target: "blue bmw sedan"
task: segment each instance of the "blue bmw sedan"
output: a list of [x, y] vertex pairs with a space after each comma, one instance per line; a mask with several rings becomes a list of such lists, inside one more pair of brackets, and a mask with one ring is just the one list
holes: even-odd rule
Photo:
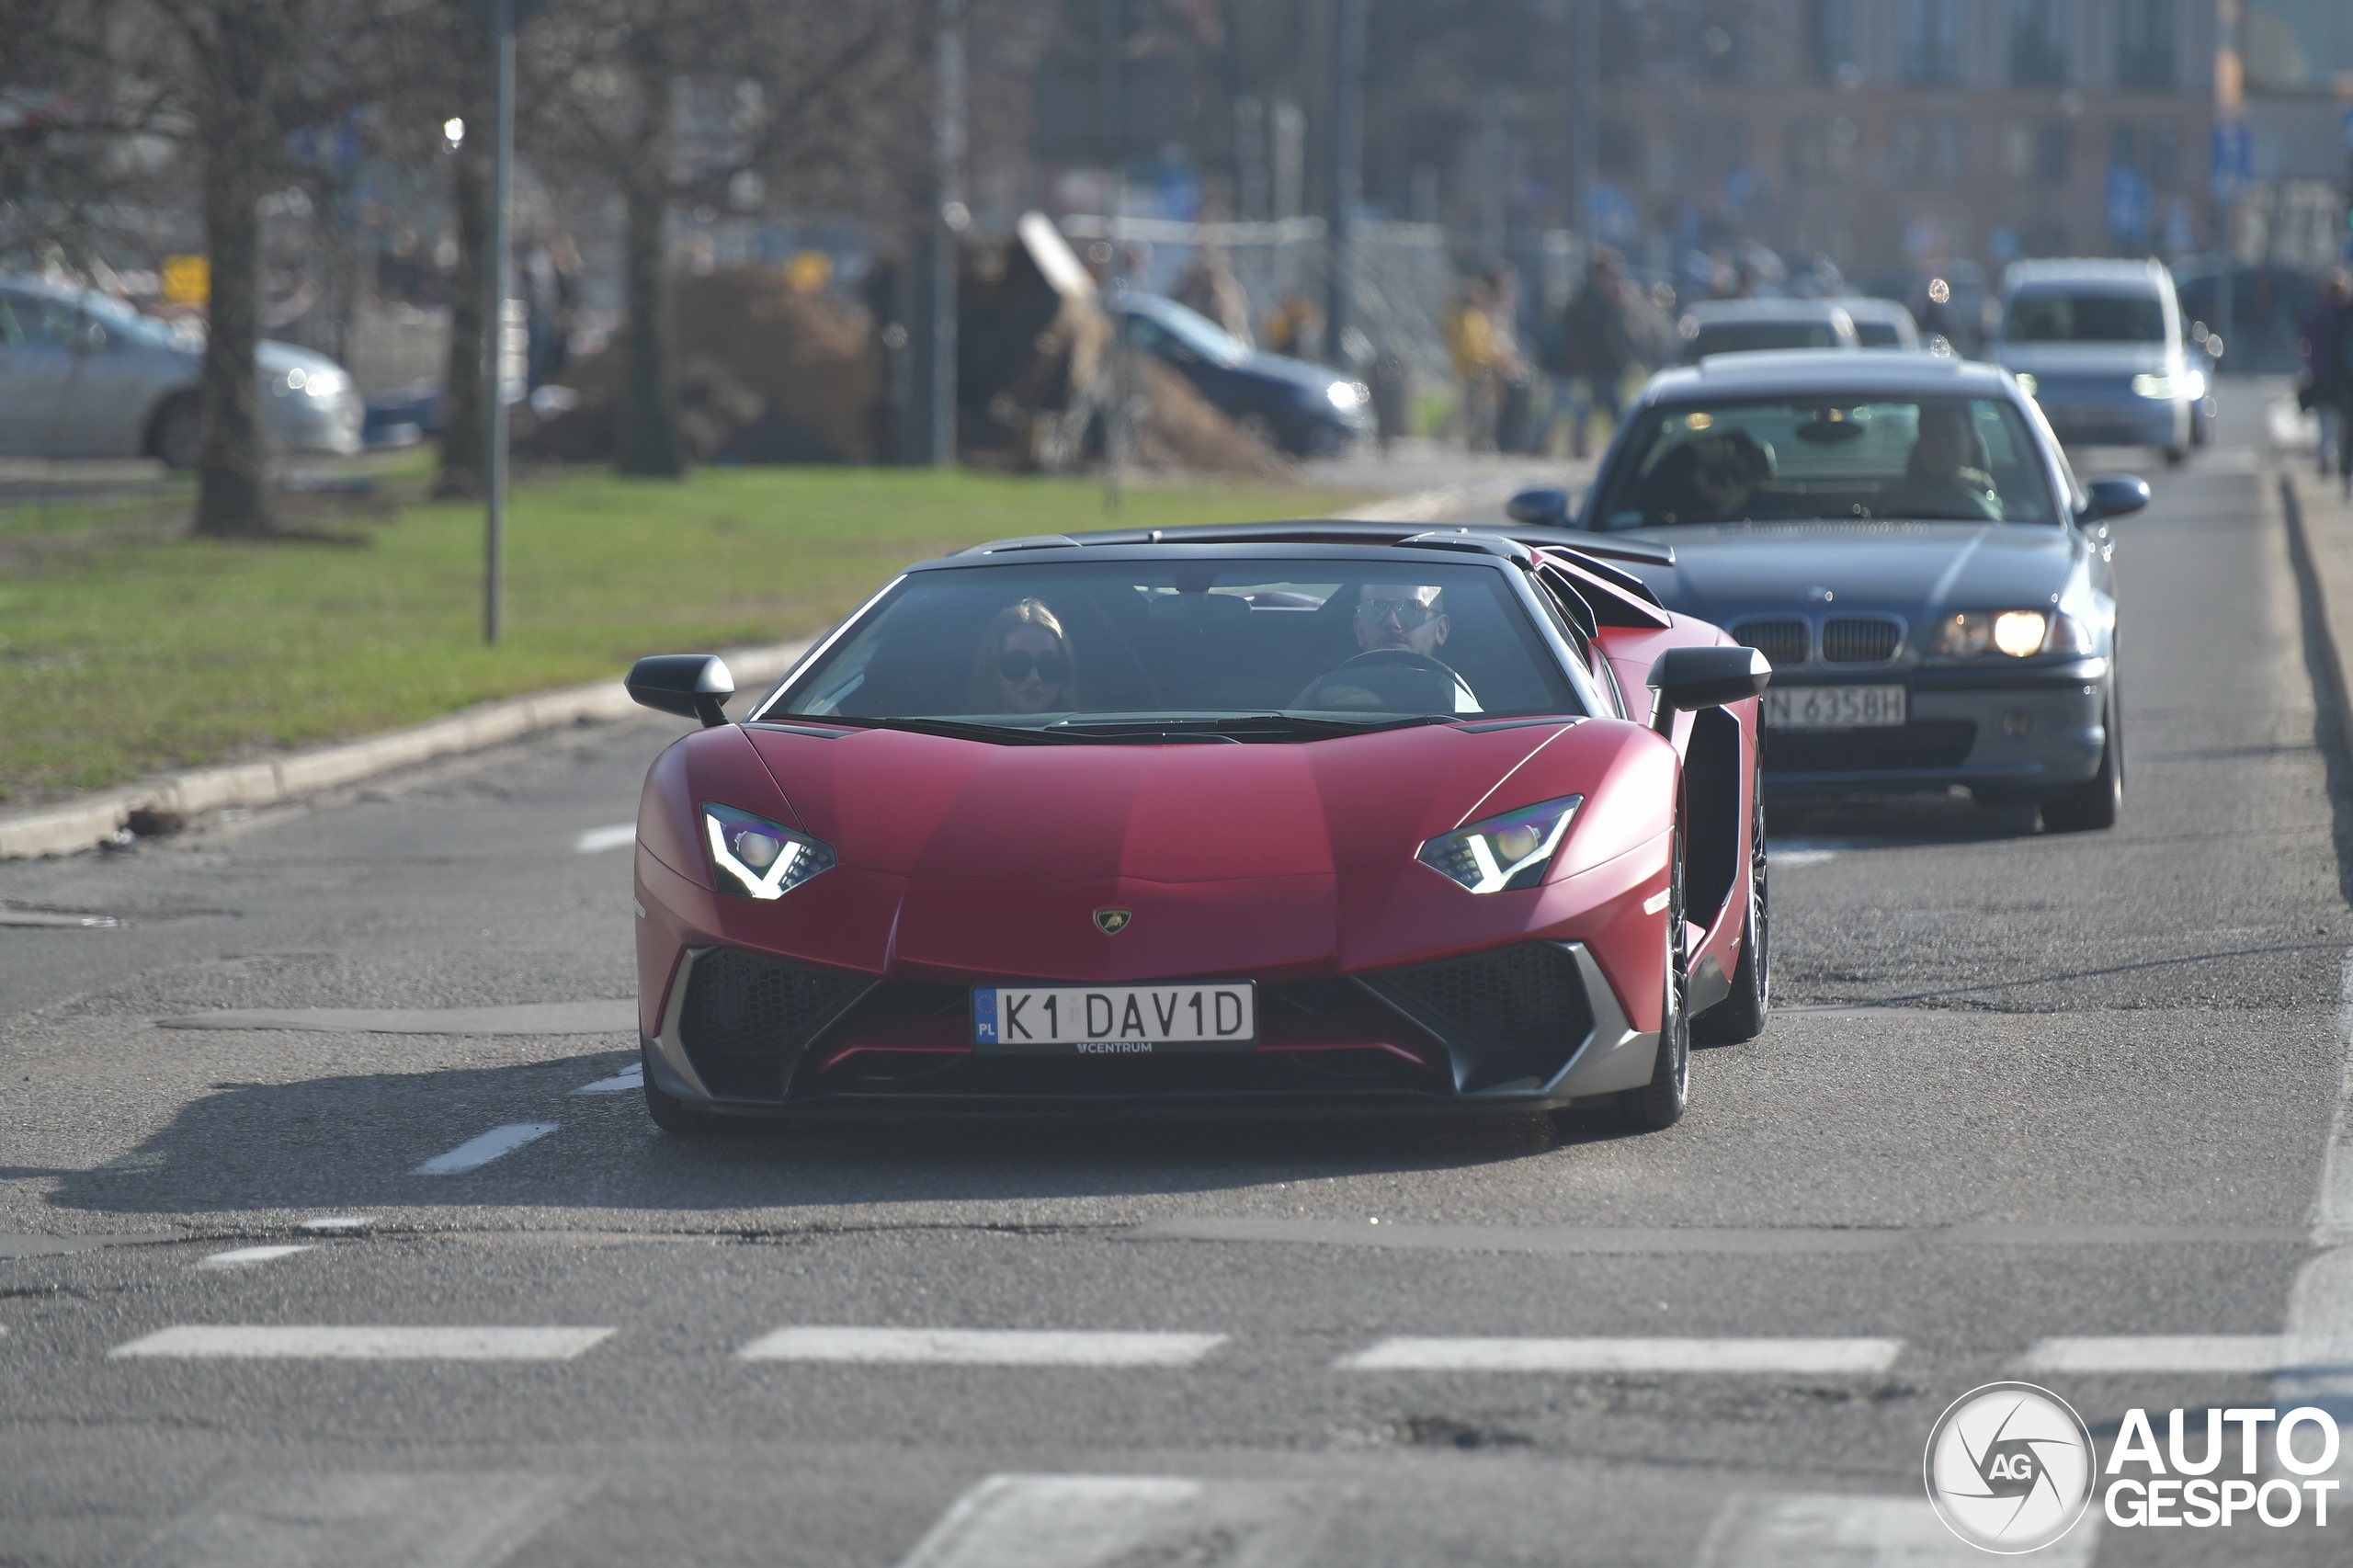
[[2146, 505], [2148, 486], [2129, 475], [2078, 481], [2036, 403], [2004, 369], [1937, 354], [1814, 351], [1723, 356], [1656, 376], [1622, 424], [1579, 517], [1568, 521], [1561, 492], [1533, 492], [1514, 500], [1513, 517], [1527, 524], [1551, 521], [1649, 547], [1619, 551], [1669, 608], [1712, 620], [1770, 658], [1777, 675], [1764, 700], [1766, 788], [1782, 799], [1967, 788], [1985, 803], [2039, 803], [2046, 827], [2059, 832], [2109, 827], [2120, 811], [2125, 771], [2115, 669], [2118, 619], [2109, 520]]

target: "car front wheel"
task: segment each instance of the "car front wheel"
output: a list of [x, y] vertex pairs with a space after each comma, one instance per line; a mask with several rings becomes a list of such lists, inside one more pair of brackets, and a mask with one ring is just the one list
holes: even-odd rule
[[1646, 1085], [1620, 1094], [1618, 1108], [1622, 1122], [1642, 1131], [1661, 1131], [1677, 1123], [1688, 1108], [1690, 1028], [1688, 1013], [1688, 961], [1684, 949], [1685, 903], [1682, 846], [1679, 833], [1672, 849], [1671, 890], [1665, 940], [1665, 955], [1661, 1025], [1653, 1078]]

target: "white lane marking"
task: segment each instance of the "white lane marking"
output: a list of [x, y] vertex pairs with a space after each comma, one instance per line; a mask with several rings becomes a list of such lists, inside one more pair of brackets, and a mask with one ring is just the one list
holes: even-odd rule
[[[1785, 1494], [1733, 1496], [1722, 1506], [1700, 1551], [1697, 1568], [1978, 1568], [1987, 1555], [1960, 1540], [1944, 1526], [1924, 1497], [1884, 1497], [1839, 1494]], [[2035, 1556], [2040, 1568], [2088, 1568], [2097, 1549], [2098, 1521], [2096, 1508], [2064, 1537]]]
[[125, 923], [115, 916], [0, 908], [0, 926], [36, 928], [102, 929], [119, 927]]
[[437, 1176], [464, 1173], [477, 1168], [557, 1131], [560, 1124], [539, 1122], [509, 1124], [489, 1131], [448, 1152], [425, 1162], [409, 1173], [415, 1176]]
[[311, 1244], [273, 1244], [248, 1246], [209, 1255], [195, 1266], [203, 1268], [229, 1268], [263, 1263], [313, 1249]]
[[156, 1027], [176, 1028], [450, 1035], [550, 1035], [635, 1033], [638, 1006], [630, 999], [599, 1000], [435, 1009], [340, 1009], [336, 1008], [233, 1009], [158, 1019]]
[[2267, 1374], [2284, 1363], [2288, 1347], [2280, 1335], [2185, 1335], [2052, 1337], [2037, 1341], [2015, 1364], [2021, 1372], [2085, 1374], [2142, 1372]]
[[902, 1568], [1132, 1568], [1140, 1564], [1216, 1563], [1222, 1568], [1291, 1568], [1314, 1557], [1329, 1501], [1299, 1486], [1159, 1476], [998, 1474], [989, 1476], [961, 1494], [899, 1564]]
[[310, 1325], [180, 1325], [166, 1328], [114, 1348], [109, 1358], [389, 1360], [570, 1360], [613, 1335], [614, 1328], [535, 1327], [442, 1327]]
[[575, 852], [585, 855], [599, 853], [632, 845], [636, 837], [635, 825], [632, 822], [597, 828], [583, 832], [574, 840]]
[[313, 1568], [316, 1565], [404, 1564], [442, 1568], [491, 1568], [506, 1560], [591, 1487], [573, 1480], [528, 1472], [390, 1473], [352, 1472], [241, 1478], [223, 1485], [168, 1528], [135, 1561], [139, 1568]]
[[300, 1228], [309, 1232], [326, 1233], [349, 1233], [366, 1229], [374, 1223], [373, 1216], [346, 1215], [318, 1217], [302, 1221]]
[[745, 1346], [736, 1354], [745, 1360], [1051, 1367], [1183, 1367], [1197, 1363], [1226, 1341], [1227, 1335], [1215, 1334], [915, 1329], [808, 1326], [781, 1328]]
[[1768, 848], [1768, 861], [1771, 868], [1792, 869], [1824, 863], [1836, 859], [1839, 851], [1827, 849], [1789, 849]]
[[1335, 1362], [1336, 1369], [1375, 1371], [1535, 1371], [1619, 1373], [1768, 1373], [1852, 1375], [1885, 1372], [1903, 1351], [1902, 1340], [1873, 1338], [1450, 1338], [1392, 1337]]
[[570, 1092], [575, 1095], [595, 1095], [633, 1092], [642, 1089], [642, 1062], [631, 1065], [618, 1074], [585, 1085]]

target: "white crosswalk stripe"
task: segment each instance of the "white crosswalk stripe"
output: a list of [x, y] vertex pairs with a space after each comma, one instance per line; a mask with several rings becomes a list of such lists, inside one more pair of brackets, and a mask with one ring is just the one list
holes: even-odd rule
[[[1780, 1494], [1737, 1495], [1723, 1504], [1699, 1552], [1697, 1568], [1976, 1568], [1991, 1560], [1987, 1553], [1961, 1540], [1938, 1519], [1925, 1496], [1888, 1497], [1823, 1494]], [[2033, 1555], [2037, 1568], [2087, 1568], [2097, 1550], [2099, 1520], [2090, 1512], [2064, 1538]]]
[[113, 1348], [109, 1358], [126, 1358], [550, 1361], [573, 1359], [615, 1334], [610, 1327], [547, 1327], [331, 1325], [182, 1325], [172, 1326]]
[[313, 1475], [274, 1475], [232, 1480], [160, 1534], [134, 1562], [135, 1568], [491, 1568], [507, 1559], [589, 1488], [567, 1478], [517, 1472], [387, 1473], [344, 1471]]
[[1336, 1369], [1361, 1371], [1487, 1371], [1625, 1373], [1771, 1373], [1832, 1376], [1880, 1374], [1893, 1366], [1903, 1349], [1902, 1340], [1875, 1338], [1435, 1338], [1394, 1337], [1337, 1360]]
[[2037, 1341], [2015, 1364], [2020, 1372], [2084, 1374], [2163, 1372], [2263, 1375], [2285, 1363], [2286, 1343], [2280, 1335], [2182, 1335], [2053, 1337]]
[[1157, 1476], [997, 1474], [986, 1478], [961, 1496], [899, 1564], [901, 1568], [1110, 1568], [1114, 1565], [1215, 1563], [1220, 1568], [1294, 1568], [1310, 1556], [1322, 1524], [1321, 1508], [1301, 1488]]
[[1030, 1367], [1165, 1368], [1192, 1366], [1227, 1340], [1225, 1335], [1213, 1334], [920, 1329], [803, 1326], [781, 1328], [744, 1346], [737, 1354], [744, 1360]]

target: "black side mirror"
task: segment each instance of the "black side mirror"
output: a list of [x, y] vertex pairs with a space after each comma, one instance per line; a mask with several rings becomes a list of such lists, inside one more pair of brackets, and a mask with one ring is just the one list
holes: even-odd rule
[[726, 723], [722, 703], [736, 691], [732, 675], [723, 660], [714, 655], [676, 654], [650, 656], [636, 661], [625, 681], [625, 688], [635, 702], [660, 711], [698, 719], [707, 728]]
[[1679, 647], [1665, 652], [1653, 665], [1645, 684], [1659, 695], [1652, 722], [1661, 734], [1671, 733], [1674, 713], [1721, 706], [1758, 696], [1769, 686], [1773, 667], [1761, 651], [1743, 646]]
[[1539, 487], [1522, 491], [1512, 496], [1506, 506], [1506, 515], [1511, 521], [1524, 525], [1563, 528], [1570, 528], [1568, 494], [1565, 490], [1558, 487]]
[[2151, 498], [2150, 487], [2144, 480], [2129, 474], [2106, 474], [2093, 477], [2087, 483], [2089, 500], [2088, 516], [2095, 520], [2131, 515], [2144, 509]]

